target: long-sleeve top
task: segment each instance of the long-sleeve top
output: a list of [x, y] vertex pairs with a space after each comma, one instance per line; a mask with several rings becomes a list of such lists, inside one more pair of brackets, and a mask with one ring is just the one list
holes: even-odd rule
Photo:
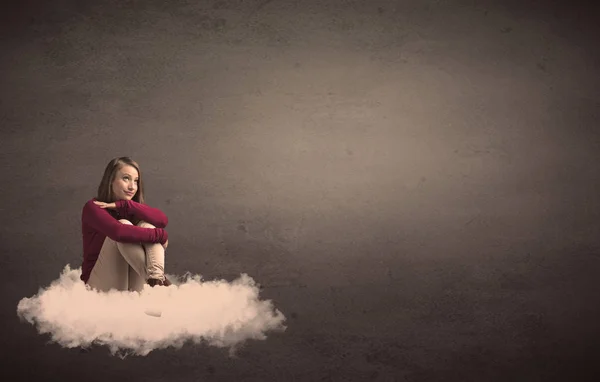
[[[87, 283], [104, 243], [106, 237], [118, 242], [127, 243], [141, 243], [145, 242], [165, 244], [168, 239], [168, 235], [165, 229], [168, 223], [168, 218], [161, 210], [130, 200], [123, 200], [115, 201], [117, 219], [107, 210], [93, 203], [98, 199], [94, 198], [84, 204], [82, 216], [83, 258], [81, 280]], [[147, 228], [121, 223], [118, 219], [126, 219], [130, 220], [133, 216], [155, 226], [157, 228]]]

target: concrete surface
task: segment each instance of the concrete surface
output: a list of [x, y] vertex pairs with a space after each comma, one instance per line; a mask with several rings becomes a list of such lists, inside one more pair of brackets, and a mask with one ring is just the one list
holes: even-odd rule
[[[3, 172], [1, 278], [3, 345], [0, 354], [6, 381], [84, 380], [89, 381], [592, 381], [598, 372], [600, 300], [597, 289], [600, 268], [599, 137], [599, 69], [597, 13], [577, 3], [498, 1], [291, 1], [75, 1], [21, 2], [4, 11], [2, 20], [0, 164]], [[192, 272], [231, 280], [244, 271], [264, 286], [262, 294], [287, 316], [287, 331], [247, 345], [234, 360], [224, 350], [194, 346], [120, 360], [101, 348], [85, 354], [60, 348], [16, 317], [16, 303], [54, 280], [66, 263], [81, 264], [80, 216], [83, 203], [93, 197], [107, 161], [124, 154], [141, 163], [148, 204], [162, 209], [169, 216], [168, 272]]]

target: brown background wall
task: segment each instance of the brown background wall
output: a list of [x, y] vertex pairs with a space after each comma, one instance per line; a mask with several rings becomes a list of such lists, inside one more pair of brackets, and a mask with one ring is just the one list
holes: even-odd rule
[[[74, 1], [22, 2], [2, 15], [0, 168], [2, 173], [2, 321], [6, 334], [1, 357], [17, 382], [55, 373], [60, 380], [84, 376], [89, 382], [126, 374], [133, 381], [325, 380], [490, 381], [584, 380], [599, 353], [597, 277], [600, 268], [598, 184], [599, 57], [593, 11], [576, 4], [507, 2], [429, 1], [101, 1], [83, 3]], [[245, 271], [265, 287], [262, 293], [288, 317], [288, 331], [248, 345], [234, 361], [219, 350], [191, 346], [121, 361], [100, 350], [85, 354], [51, 345], [30, 326], [18, 322], [15, 304], [55, 279], [65, 263], [81, 264], [80, 218], [82, 205], [94, 195], [105, 165], [112, 157], [130, 155], [142, 166], [148, 204], [162, 209], [169, 217], [168, 271], [231, 279]]]

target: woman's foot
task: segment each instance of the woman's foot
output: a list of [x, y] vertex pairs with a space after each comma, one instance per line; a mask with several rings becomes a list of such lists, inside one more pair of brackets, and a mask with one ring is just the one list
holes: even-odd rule
[[148, 279], [147, 282], [151, 287], [153, 287], [157, 285], [160, 286], [169, 286], [173, 284], [165, 277], [164, 280], [153, 278]]

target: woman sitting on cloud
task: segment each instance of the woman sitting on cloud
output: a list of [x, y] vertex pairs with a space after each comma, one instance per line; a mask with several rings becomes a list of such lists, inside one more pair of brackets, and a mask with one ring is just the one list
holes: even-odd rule
[[143, 180], [137, 163], [128, 157], [120, 157], [112, 160], [108, 163], [98, 189], [97, 197], [90, 200], [85, 204], [82, 214], [83, 256], [81, 280], [94, 289], [105, 292], [114, 289], [121, 291], [143, 291], [144, 284], [166, 286], [172, 283], [164, 276], [165, 252], [168, 245], [168, 235], [165, 229], [169, 220], [162, 211], [144, 204]]
[[[144, 205], [143, 184], [138, 164], [128, 157], [114, 158], [106, 167], [96, 198], [87, 201], [82, 211], [83, 257], [82, 269], [73, 269], [67, 265], [58, 279], [32, 297], [20, 299], [16, 312], [21, 319], [37, 326], [40, 334], [49, 333], [54, 341], [65, 347], [89, 348], [92, 344], [108, 346], [113, 355], [125, 356], [129, 354], [146, 355], [153, 350], [171, 346], [179, 348], [188, 340], [198, 344], [202, 342], [232, 350], [248, 339], [265, 339], [267, 330], [285, 330], [284, 317], [269, 300], [260, 301], [258, 284], [245, 273], [231, 283], [225, 280], [202, 281], [202, 276], [189, 274], [178, 282], [178, 286], [166, 288], [149, 286], [171, 286], [165, 275], [165, 250], [168, 244], [167, 225], [168, 219], [161, 210]], [[160, 318], [160, 325], [154, 325], [156, 318]]]

